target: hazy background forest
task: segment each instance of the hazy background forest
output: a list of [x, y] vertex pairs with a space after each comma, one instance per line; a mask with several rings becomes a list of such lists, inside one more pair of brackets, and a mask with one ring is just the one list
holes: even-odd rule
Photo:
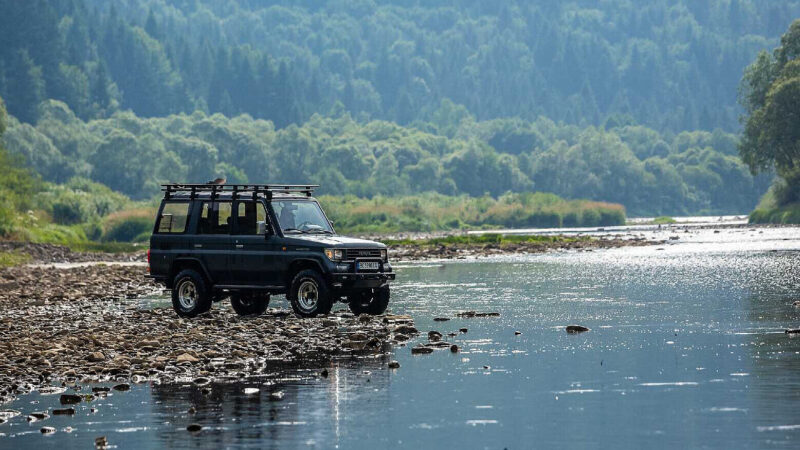
[[[769, 170], [754, 178], [737, 154], [741, 110], [736, 99], [743, 72], [761, 50], [774, 48], [794, 17], [800, 17], [800, 2], [791, 0], [627, 1], [470, 1], [352, 0], [324, 1], [100, 0], [26, 1], [0, 0], [0, 93], [10, 114], [3, 140], [7, 150], [44, 182], [40, 199], [48, 218], [62, 224], [83, 223], [111, 213], [83, 201], [87, 189], [118, 196], [104, 186], [146, 205], [163, 181], [204, 181], [222, 173], [232, 182], [320, 182], [323, 194], [352, 196], [340, 206], [375, 196], [385, 212], [352, 223], [393, 223], [392, 213], [440, 211], [408, 226], [423, 229], [461, 226], [465, 223], [511, 225], [564, 224], [565, 210], [578, 215], [565, 223], [597, 223], [594, 212], [581, 219], [586, 206], [558, 206], [558, 221], [529, 215], [557, 202], [555, 197], [519, 195], [537, 190], [565, 198], [621, 203], [629, 216], [748, 213], [774, 178]], [[444, 211], [472, 201], [482, 206], [468, 219]], [[79, 217], [67, 219], [56, 211], [71, 211], [78, 204]], [[505, 204], [505, 220], [486, 212]]]

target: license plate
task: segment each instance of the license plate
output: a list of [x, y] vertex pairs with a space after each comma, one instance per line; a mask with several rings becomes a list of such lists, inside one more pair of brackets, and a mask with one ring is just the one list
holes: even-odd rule
[[361, 270], [378, 270], [379, 268], [379, 263], [377, 262], [359, 262], [358, 265], [358, 269]]

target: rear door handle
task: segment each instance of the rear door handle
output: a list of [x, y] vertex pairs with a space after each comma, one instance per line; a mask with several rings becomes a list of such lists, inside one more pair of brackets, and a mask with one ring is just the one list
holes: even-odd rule
[[244, 245], [242, 244], [236, 244], [236, 248], [240, 249], [244, 247]]
[[197, 248], [202, 248], [202, 244], [194, 244], [194, 247]]

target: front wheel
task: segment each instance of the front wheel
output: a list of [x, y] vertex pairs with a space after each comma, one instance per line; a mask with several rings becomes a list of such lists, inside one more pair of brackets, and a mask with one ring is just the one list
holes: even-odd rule
[[390, 295], [390, 290], [388, 285], [380, 288], [367, 290], [360, 293], [348, 296], [349, 306], [350, 310], [356, 315], [364, 314], [377, 315], [383, 314], [388, 307]]
[[261, 315], [266, 311], [271, 297], [267, 294], [252, 293], [246, 292], [244, 293], [238, 293], [231, 295], [231, 304], [234, 310], [237, 314], [242, 316], [249, 315]]
[[320, 314], [326, 314], [331, 311], [333, 304], [333, 299], [327, 286], [317, 270], [310, 269], [299, 272], [293, 279], [290, 290], [287, 295], [287, 297], [295, 313], [302, 317], [314, 317]]

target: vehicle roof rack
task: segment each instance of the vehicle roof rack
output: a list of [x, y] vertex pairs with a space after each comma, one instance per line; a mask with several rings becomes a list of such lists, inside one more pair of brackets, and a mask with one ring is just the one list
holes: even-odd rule
[[288, 185], [266, 184], [186, 184], [169, 183], [171, 184], [162, 184], [162, 191], [165, 192], [165, 199], [169, 199], [172, 194], [187, 192], [192, 200], [198, 193], [210, 192], [212, 199], [216, 197], [221, 193], [231, 193], [234, 199], [238, 197], [242, 194], [251, 194], [254, 200], [260, 193], [265, 195], [267, 199], [271, 199], [274, 193], [290, 194], [295, 193], [304, 194], [310, 198], [314, 190], [320, 185]]

